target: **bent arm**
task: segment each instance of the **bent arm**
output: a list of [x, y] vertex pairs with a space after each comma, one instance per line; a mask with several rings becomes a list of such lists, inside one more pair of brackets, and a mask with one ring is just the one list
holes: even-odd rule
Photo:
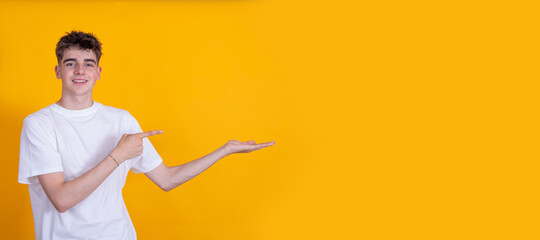
[[111, 154], [115, 159], [108, 156], [92, 169], [73, 180], [68, 182], [64, 180], [63, 172], [58, 172], [40, 175], [39, 174], [38, 179], [47, 196], [53, 205], [58, 211], [63, 213], [80, 202], [87, 197], [102, 184], [105, 179], [121, 164], [125, 161], [140, 155], [143, 151], [142, 138], [162, 133], [162, 131], [150, 131], [146, 132], [133, 134], [124, 134]]
[[65, 181], [63, 172], [56, 172], [37, 176], [41, 185], [50, 201], [57, 210], [62, 213], [66, 211], [80, 202], [91, 194], [118, 166], [111, 157], [107, 157], [96, 166], [76, 179], [68, 182]]
[[150, 179], [164, 191], [169, 191], [192, 179], [193, 178], [203, 172], [219, 160], [223, 158], [228, 155], [228, 154], [222, 146], [216, 150], [200, 158], [187, 163], [171, 167], [169, 167], [162, 163], [158, 167], [144, 174]]

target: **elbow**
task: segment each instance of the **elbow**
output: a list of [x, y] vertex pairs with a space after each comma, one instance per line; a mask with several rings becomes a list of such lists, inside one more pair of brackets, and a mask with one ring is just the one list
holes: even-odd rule
[[159, 184], [159, 188], [164, 191], [167, 192], [171, 190], [170, 187], [169, 187], [166, 185], [161, 184], [160, 186]]
[[182, 184], [187, 181], [186, 177], [182, 176], [180, 170], [182, 169], [182, 165], [173, 167], [169, 167], [158, 169], [159, 171], [155, 173], [150, 173], [149, 177], [162, 191], [168, 192], [174, 189]]
[[61, 204], [54, 204], [53, 202], [53, 206], [55, 207], [58, 212], [63, 213], [64, 213], [71, 208], [71, 207]]
[[163, 191], [168, 192], [173, 189], [177, 187], [178, 186], [168, 185], [164, 185], [160, 186], [160, 187]]
[[168, 192], [174, 189], [182, 184], [183, 183], [168, 182], [167, 183], [159, 185], [159, 186], [163, 191]]
[[70, 209], [72, 207], [73, 207], [72, 205], [64, 201], [54, 200], [50, 202], [52, 203], [52, 204], [58, 212], [63, 213], [64, 213]]
[[63, 213], [64, 213], [68, 210], [70, 209], [67, 208], [56, 208], [58, 212]]

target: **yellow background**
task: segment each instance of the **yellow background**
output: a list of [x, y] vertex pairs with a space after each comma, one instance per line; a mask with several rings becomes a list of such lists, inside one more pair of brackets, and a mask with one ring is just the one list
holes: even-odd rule
[[75, 29], [95, 33], [103, 43], [102, 78], [94, 88], [94, 99], [104, 104], [128, 110], [136, 117], [144, 130], [163, 129], [165, 134], [152, 137], [151, 141], [168, 165], [181, 164], [203, 156], [232, 139], [262, 142], [276, 140], [275, 146], [248, 154], [236, 154], [221, 160], [205, 172], [171, 192], [162, 192], [142, 174], [130, 174], [124, 189], [125, 201], [140, 239], [539, 239], [538, 156], [539, 7], [531, 1], [253, 1], [0, 1], [0, 124], [3, 128], [0, 150], [4, 166], [0, 168], [2, 187], [0, 227], [2, 239], [31, 239], [35, 236], [27, 186], [17, 183], [19, 140], [24, 117], [60, 99], [61, 82], [54, 77], [55, 44], [64, 33]]

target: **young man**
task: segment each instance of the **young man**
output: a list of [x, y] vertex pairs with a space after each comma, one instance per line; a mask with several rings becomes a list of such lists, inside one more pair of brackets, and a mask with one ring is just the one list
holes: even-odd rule
[[55, 67], [56, 77], [62, 80], [62, 96], [59, 101], [25, 117], [21, 137], [19, 170], [18, 181], [29, 185], [36, 239], [136, 239], [136, 234], [122, 197], [122, 190], [129, 170], [135, 173], [142, 172], [163, 190], [168, 191], [193, 178], [227, 155], [235, 153], [246, 153], [270, 146], [275, 142], [257, 144], [253, 141], [243, 142], [232, 140], [209, 154], [196, 160], [181, 165], [170, 167], [166, 166], [148, 139], [152, 135], [161, 134], [162, 130], [143, 132], [135, 118], [127, 111], [101, 104], [92, 100], [93, 89], [102, 72], [99, 63], [101, 55], [101, 43], [91, 34], [73, 31], [61, 38], [57, 45], [56, 52], [59, 65]]

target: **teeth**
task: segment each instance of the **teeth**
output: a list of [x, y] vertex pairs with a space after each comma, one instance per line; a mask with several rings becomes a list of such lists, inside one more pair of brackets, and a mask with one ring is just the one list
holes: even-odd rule
[[86, 82], [88, 81], [84, 80], [73, 80], [73, 82], [79, 83]]

